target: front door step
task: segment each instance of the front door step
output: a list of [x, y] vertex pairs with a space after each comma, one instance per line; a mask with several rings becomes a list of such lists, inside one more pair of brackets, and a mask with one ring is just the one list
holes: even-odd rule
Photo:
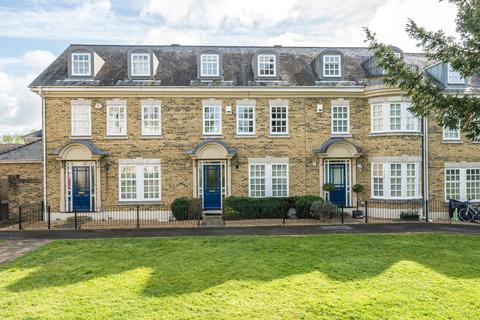
[[215, 213], [210, 210], [202, 212], [203, 218], [201, 221], [201, 226], [204, 227], [223, 227], [223, 217], [220, 210], [219, 213], [216, 210]]

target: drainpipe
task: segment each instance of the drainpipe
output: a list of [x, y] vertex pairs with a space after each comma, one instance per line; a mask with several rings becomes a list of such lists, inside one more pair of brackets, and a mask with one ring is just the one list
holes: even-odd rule
[[428, 142], [428, 118], [424, 116], [423, 121], [423, 138], [422, 149], [423, 179], [423, 184], [424, 214], [428, 210], [427, 206], [427, 202], [429, 199], [429, 190], [428, 186], [429, 182], [428, 176], [429, 177], [428, 171], [429, 157], [428, 151], [429, 147]]
[[41, 97], [42, 101], [42, 138], [43, 160], [43, 199], [44, 207], [43, 205], [44, 210], [43, 214], [44, 220], [47, 219], [48, 202], [47, 201], [47, 171], [46, 136], [46, 114], [45, 99], [42, 94], [42, 88], [40, 85], [39, 90], [39, 96]]

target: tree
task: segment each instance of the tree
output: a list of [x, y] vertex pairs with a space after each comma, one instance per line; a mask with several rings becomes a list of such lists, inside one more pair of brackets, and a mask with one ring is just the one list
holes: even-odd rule
[[21, 135], [15, 134], [16, 135], [4, 134], [1, 140], [2, 143], [9, 144], [23, 144], [24, 142], [23, 137], [22, 139]]
[[[396, 56], [389, 46], [377, 40], [375, 33], [365, 27], [368, 43], [378, 65], [385, 73], [384, 81], [386, 85], [397, 87], [409, 94], [411, 98], [411, 106], [410, 111], [420, 117], [431, 117], [438, 123], [451, 129], [460, 128], [468, 138], [473, 139], [480, 136], [480, 99], [474, 95], [447, 93], [419, 70], [412, 68], [400, 58]], [[448, 63], [465, 78], [479, 74], [480, 70], [480, 0], [447, 0], [457, 6], [458, 10], [456, 22], [456, 28], [458, 35], [458, 40], [452, 36], [448, 36], [442, 31], [431, 32], [418, 25], [412, 20], [408, 20], [406, 30], [410, 37], [418, 42], [417, 46], [423, 48], [427, 58], [432, 63], [437, 62]]]

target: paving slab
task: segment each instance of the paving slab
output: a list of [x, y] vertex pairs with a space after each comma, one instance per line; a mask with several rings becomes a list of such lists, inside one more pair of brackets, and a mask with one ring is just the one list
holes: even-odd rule
[[0, 243], [0, 265], [8, 262], [24, 254], [35, 250], [49, 242], [51, 240], [41, 239], [36, 240], [9, 240]]

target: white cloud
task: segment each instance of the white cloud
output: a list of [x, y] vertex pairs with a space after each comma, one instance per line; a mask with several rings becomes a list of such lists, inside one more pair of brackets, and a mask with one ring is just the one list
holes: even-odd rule
[[8, 133], [24, 133], [34, 129], [41, 128], [41, 102], [40, 98], [29, 90], [27, 86], [40, 72], [54, 60], [55, 56], [51, 52], [43, 50], [35, 50], [27, 52], [18, 58], [6, 58], [0, 60], [0, 115], [0, 135]]
[[142, 16], [161, 16], [169, 25], [182, 25], [218, 28], [222, 25], [240, 27], [251, 27], [255, 25], [270, 27], [276, 25], [281, 22], [297, 17], [298, 13], [294, 8], [298, 0], [245, 0], [241, 1], [235, 0], [178, 0], [174, 1], [168, 0], [149, 0], [142, 9]]
[[405, 51], [419, 51], [420, 49], [416, 47], [416, 42], [409, 38], [405, 30], [408, 18], [412, 19], [418, 24], [430, 30], [434, 31], [442, 29], [448, 34], [455, 35], [455, 30], [456, 6], [445, 1], [440, 2], [437, 0], [390, 0], [383, 6], [379, 7], [369, 25], [372, 30], [377, 33], [380, 40], [399, 47]]

